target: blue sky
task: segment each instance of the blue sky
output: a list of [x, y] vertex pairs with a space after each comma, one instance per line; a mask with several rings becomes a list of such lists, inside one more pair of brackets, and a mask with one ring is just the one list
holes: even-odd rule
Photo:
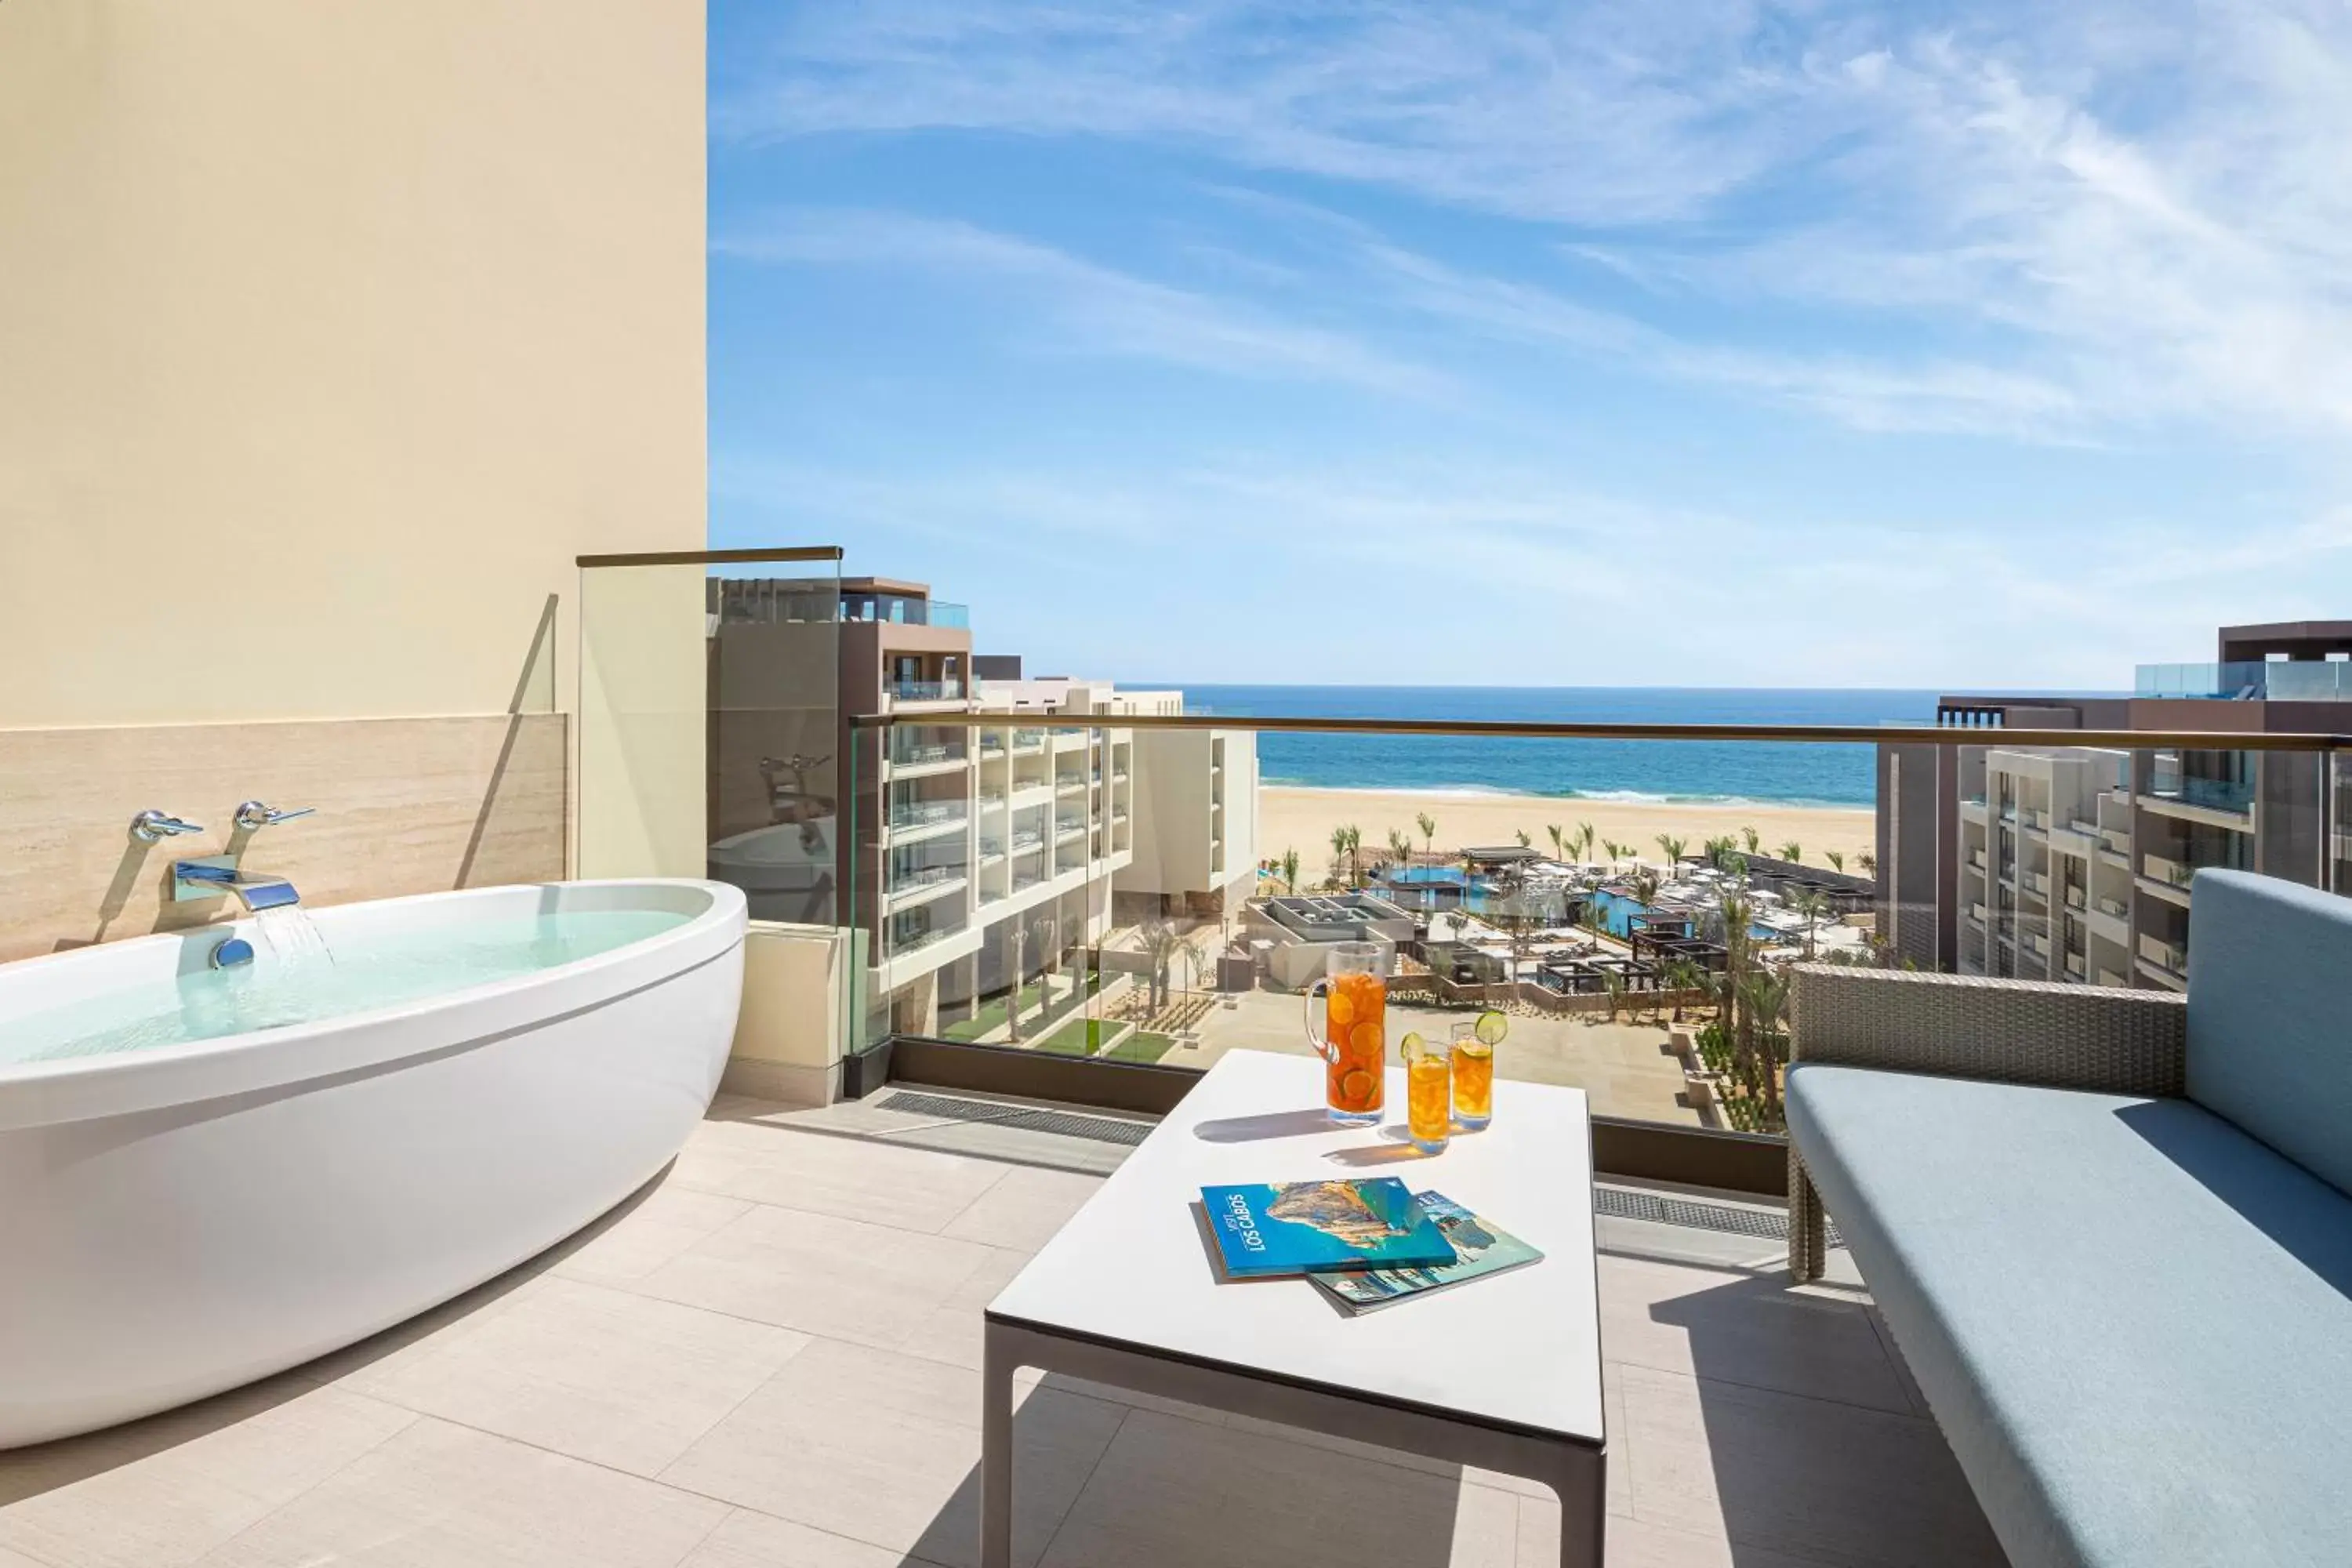
[[972, 605], [977, 644], [1055, 673], [1259, 682], [2121, 687], [2135, 661], [2208, 658], [2217, 623], [2352, 614], [2352, 13], [2339, 1], [1874, 6], [1689, 3], [1671, 5], [1058, 4], [935, 0], [811, 5], [713, 0], [710, 10], [710, 363], [713, 544], [844, 542], [852, 570], [915, 576]]

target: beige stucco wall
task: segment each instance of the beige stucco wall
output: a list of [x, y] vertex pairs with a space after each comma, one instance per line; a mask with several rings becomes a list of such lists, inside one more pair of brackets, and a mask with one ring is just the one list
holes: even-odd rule
[[701, 0], [8, 0], [0, 5], [0, 728], [505, 712], [516, 696], [550, 595], [557, 595], [555, 684], [565, 708], [576, 682], [576, 553], [699, 548], [705, 537], [704, 32]]
[[[581, 707], [580, 553], [700, 549], [705, 540], [705, 15], [695, 0], [0, 0], [0, 862], [14, 867], [0, 958], [128, 935], [215, 911], [164, 900], [170, 858], [241, 849], [226, 815], [248, 793], [320, 815], [256, 837], [252, 855], [322, 902], [566, 874], [578, 744], [625, 771], [599, 831], [625, 869], [701, 872], [703, 657], [698, 582], [662, 596], [649, 618], [673, 635], [605, 697], [659, 720], [631, 755]], [[133, 802], [204, 822], [208, 833], [149, 851], [122, 837]]]

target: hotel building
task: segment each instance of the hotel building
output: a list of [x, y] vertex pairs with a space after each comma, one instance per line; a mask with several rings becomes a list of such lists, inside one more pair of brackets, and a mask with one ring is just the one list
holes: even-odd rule
[[2140, 666], [2132, 697], [1950, 695], [1938, 699], [1937, 724], [1988, 731], [1981, 744], [1882, 744], [1878, 749], [1879, 923], [1895, 957], [1927, 969], [2000, 977], [2186, 989], [2190, 876], [2207, 866], [2247, 868], [2326, 889], [2352, 885], [2331, 758], [2307, 751], [2005, 747], [1996, 732], [2008, 729], [2317, 733], [2340, 731], [2352, 693], [2352, 621], [2222, 627], [2215, 663]]
[[[1117, 930], [1156, 913], [1213, 921], [1252, 890], [1255, 860], [1255, 737], [1243, 731], [1136, 731], [1115, 721], [1125, 715], [1182, 713], [1181, 691], [1124, 691], [1109, 681], [1025, 677], [1017, 656], [975, 656], [967, 607], [935, 599], [919, 582], [861, 577], [711, 582], [711, 874], [748, 888], [755, 918], [853, 926], [863, 931], [872, 1023], [900, 1034], [931, 1034], [1046, 967], [1072, 968]], [[856, 721], [882, 714], [960, 721], [867, 729]], [[1000, 714], [1003, 724], [972, 724], [970, 716]]]

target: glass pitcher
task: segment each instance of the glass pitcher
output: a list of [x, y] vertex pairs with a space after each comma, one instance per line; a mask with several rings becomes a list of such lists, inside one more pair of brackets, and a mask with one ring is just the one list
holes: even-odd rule
[[[1305, 994], [1307, 1036], [1326, 1062], [1328, 1113], [1334, 1121], [1352, 1125], [1371, 1125], [1381, 1121], [1384, 1080], [1387, 947], [1374, 942], [1345, 942], [1334, 944], [1324, 976], [1317, 978]], [[1318, 1029], [1314, 1006], [1318, 996], [1324, 1000], [1323, 1018]]]

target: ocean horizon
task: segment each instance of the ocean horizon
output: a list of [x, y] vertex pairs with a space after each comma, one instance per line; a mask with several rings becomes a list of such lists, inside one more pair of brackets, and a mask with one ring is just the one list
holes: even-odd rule
[[[1875, 802], [1874, 749], [1866, 744], [1640, 741], [1266, 733], [1258, 738], [1260, 781], [1269, 786], [1421, 794], [1532, 795], [1603, 802], [1868, 808]], [[1533, 688], [1220, 685], [1167, 681], [1185, 693], [1187, 708], [1237, 717], [1329, 717], [1473, 721], [1710, 723], [1864, 726], [1933, 721], [1938, 692], [1870, 689]]]

